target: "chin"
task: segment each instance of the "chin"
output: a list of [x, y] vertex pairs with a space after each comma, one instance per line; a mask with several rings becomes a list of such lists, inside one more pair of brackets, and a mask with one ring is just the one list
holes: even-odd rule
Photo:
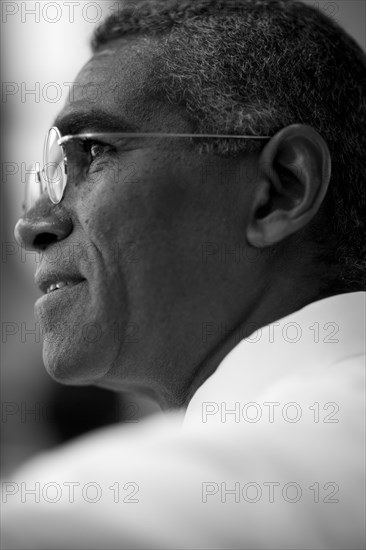
[[96, 385], [99, 379], [106, 375], [113, 361], [113, 347], [107, 345], [101, 342], [79, 345], [65, 341], [60, 342], [56, 341], [49, 341], [45, 340], [43, 346], [43, 361], [47, 372], [53, 380], [59, 383], [67, 385]]

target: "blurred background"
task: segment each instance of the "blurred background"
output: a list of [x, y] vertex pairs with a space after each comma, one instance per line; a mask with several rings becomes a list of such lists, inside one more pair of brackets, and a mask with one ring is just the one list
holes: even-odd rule
[[[81, 67], [90, 57], [89, 40], [94, 27], [113, 11], [120, 9], [123, 2], [104, 0], [93, 2], [85, 0], [62, 2], [37, 1], [1, 1], [2, 128], [1, 243], [1, 312], [2, 342], [1, 379], [2, 476], [6, 475], [34, 455], [88, 431], [115, 422], [134, 422], [149, 412], [137, 404], [133, 396], [119, 394], [91, 387], [85, 388], [63, 386], [52, 381], [43, 368], [41, 353], [42, 344], [38, 328], [33, 317], [33, 305], [39, 294], [33, 283], [33, 274], [38, 261], [35, 253], [21, 251], [14, 239], [13, 228], [20, 215], [27, 168], [32, 162], [41, 160], [44, 135], [65, 102], [72, 82]], [[323, 0], [306, 1], [337, 21], [366, 49], [366, 4], [364, 0], [327, 1]], [[123, 4], [134, 5], [134, 1], [127, 1]]]

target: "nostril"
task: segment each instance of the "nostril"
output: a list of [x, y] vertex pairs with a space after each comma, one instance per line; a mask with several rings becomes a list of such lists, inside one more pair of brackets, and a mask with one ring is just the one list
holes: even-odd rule
[[59, 240], [58, 239], [57, 235], [50, 233], [40, 233], [40, 234], [36, 236], [33, 242], [33, 244], [34, 248], [43, 250], [48, 246], [54, 243]]
[[27, 250], [34, 250], [38, 251], [43, 250], [61, 240], [66, 238], [73, 231], [73, 223], [67, 211], [63, 208], [56, 209], [52, 207], [50, 202], [47, 197], [42, 196], [33, 208], [26, 213], [17, 223], [14, 232], [16, 240], [20, 246]]

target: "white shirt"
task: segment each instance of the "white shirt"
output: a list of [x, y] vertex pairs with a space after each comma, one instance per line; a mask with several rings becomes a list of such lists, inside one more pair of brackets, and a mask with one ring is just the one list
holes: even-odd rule
[[238, 344], [194, 395], [186, 412], [155, 416], [138, 424], [118, 425], [96, 431], [35, 459], [10, 479], [2, 481], [3, 548], [63, 548], [150, 548], [345, 549], [364, 549], [365, 503], [365, 292], [337, 296], [316, 302], [258, 331]]

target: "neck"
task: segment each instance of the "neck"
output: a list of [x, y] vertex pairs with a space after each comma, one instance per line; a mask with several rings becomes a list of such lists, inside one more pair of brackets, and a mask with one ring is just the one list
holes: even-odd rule
[[262, 293], [259, 300], [257, 296], [255, 301], [247, 310], [243, 318], [220, 340], [212, 351], [196, 369], [193, 374], [187, 395], [184, 405], [186, 407], [196, 391], [215, 371], [219, 365], [229, 352], [238, 344], [240, 340], [248, 337], [258, 329], [270, 324], [277, 320], [287, 316], [313, 302], [332, 296], [337, 293], [326, 289], [320, 289], [318, 285], [314, 285], [311, 290], [301, 292], [299, 289], [307, 289], [309, 285], [305, 282], [301, 285], [292, 284], [293, 288], [289, 288], [291, 284], [289, 280], [283, 280], [283, 285], [270, 285], [266, 292]]

